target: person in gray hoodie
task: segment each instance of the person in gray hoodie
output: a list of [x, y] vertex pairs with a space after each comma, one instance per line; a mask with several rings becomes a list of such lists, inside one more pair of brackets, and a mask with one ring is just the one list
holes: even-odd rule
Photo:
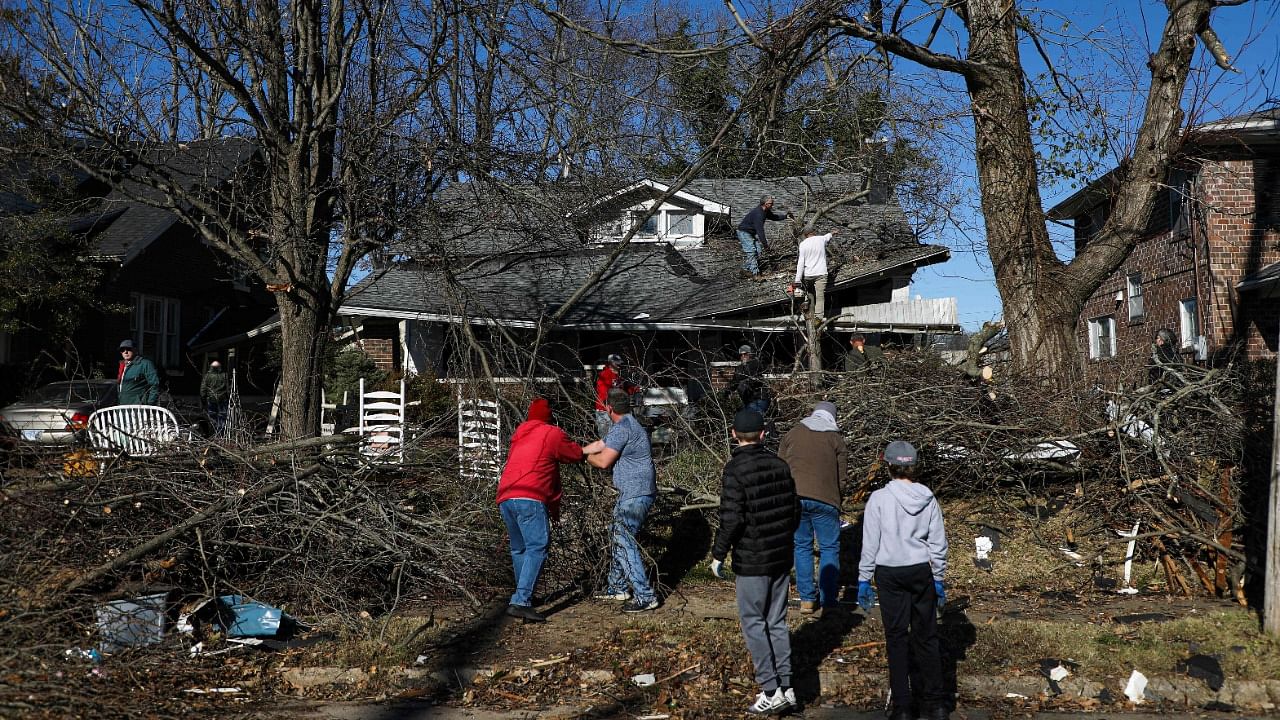
[[[927, 720], [947, 720], [949, 700], [942, 686], [936, 611], [945, 601], [943, 582], [948, 548], [940, 505], [928, 488], [916, 482], [917, 451], [911, 444], [899, 440], [889, 443], [884, 453], [891, 481], [871, 494], [865, 510], [859, 574], [858, 604], [870, 611], [876, 597], [870, 585], [873, 575], [878, 588], [890, 679], [890, 720], [915, 720], [917, 703]], [[918, 668], [919, 686], [912, 688], [911, 667]]]

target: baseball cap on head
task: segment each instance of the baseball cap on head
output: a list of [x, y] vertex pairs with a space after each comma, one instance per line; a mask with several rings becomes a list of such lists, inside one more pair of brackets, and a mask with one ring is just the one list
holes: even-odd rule
[[612, 353], [607, 358], [608, 362], [612, 363], [619, 364], [623, 362], [623, 358], [620, 354]]
[[121, 341], [118, 347], [119, 350], [124, 350], [126, 349], [131, 350], [135, 350], [135, 345], [132, 339], [126, 339]]
[[751, 345], [747, 344], [742, 344], [738, 349], [738, 354], [754, 354], [754, 351]]
[[764, 429], [764, 422], [763, 417], [758, 411], [744, 409], [737, 412], [734, 417], [733, 424], [733, 430], [740, 432], [758, 432]]
[[884, 453], [884, 458], [886, 462], [892, 465], [905, 466], [911, 466], [917, 463], [918, 458], [916, 449], [910, 443], [900, 440], [896, 440], [889, 443], [886, 447]]

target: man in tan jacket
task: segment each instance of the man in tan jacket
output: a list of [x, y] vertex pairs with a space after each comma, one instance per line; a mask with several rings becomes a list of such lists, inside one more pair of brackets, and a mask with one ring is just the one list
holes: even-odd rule
[[[801, 614], [812, 614], [817, 607], [828, 608], [838, 605], [839, 581], [839, 553], [841, 485], [847, 471], [847, 447], [835, 420], [836, 408], [832, 402], [823, 401], [816, 404], [813, 411], [785, 435], [780, 446], [779, 455], [790, 467], [802, 508], [801, 521], [794, 537], [796, 584], [801, 600]], [[813, 553], [815, 537], [819, 548], [818, 582], [815, 588]]]

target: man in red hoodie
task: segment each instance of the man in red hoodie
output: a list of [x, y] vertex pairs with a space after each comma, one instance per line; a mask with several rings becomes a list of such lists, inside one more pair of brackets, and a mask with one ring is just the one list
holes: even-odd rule
[[558, 464], [583, 462], [583, 448], [571, 440], [563, 430], [551, 423], [551, 410], [547, 399], [537, 398], [531, 403], [526, 421], [518, 426], [513, 435], [507, 461], [498, 486], [497, 502], [508, 531], [516, 586], [506, 614], [533, 622], [543, 622], [546, 618], [532, 607], [532, 596], [546, 557], [549, 540], [549, 520], [558, 520], [562, 492]]
[[624, 361], [622, 356], [615, 353], [608, 356], [607, 363], [597, 376], [595, 386], [596, 393], [595, 418], [599, 438], [606, 437], [613, 424], [606, 408], [609, 390], [616, 388], [622, 388], [628, 395], [632, 395], [639, 391], [639, 387], [626, 381], [620, 374]]

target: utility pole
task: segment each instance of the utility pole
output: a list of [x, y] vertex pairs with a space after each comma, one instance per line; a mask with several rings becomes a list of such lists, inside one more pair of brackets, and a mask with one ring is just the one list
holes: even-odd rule
[[1270, 473], [1268, 513], [1268, 522], [1265, 559], [1265, 578], [1263, 598], [1263, 629], [1273, 636], [1280, 637], [1280, 334], [1279, 332], [1276, 357], [1276, 391], [1273, 410], [1273, 440]]

